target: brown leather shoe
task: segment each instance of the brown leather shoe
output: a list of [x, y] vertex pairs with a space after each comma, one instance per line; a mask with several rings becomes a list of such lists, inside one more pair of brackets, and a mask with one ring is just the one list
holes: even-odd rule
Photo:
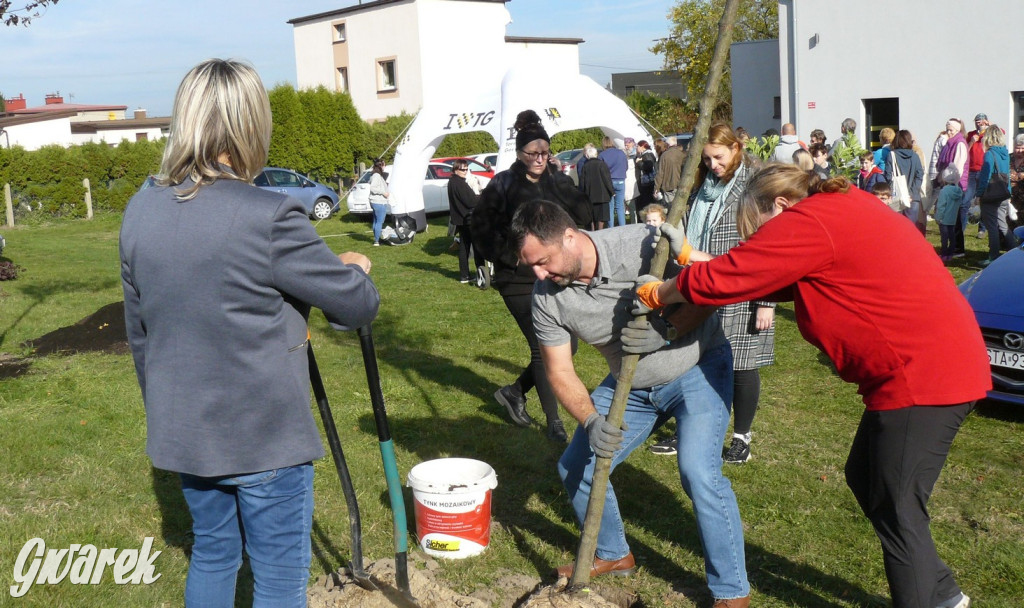
[[713, 608], [748, 608], [750, 604], [750, 598], [748, 596], [743, 598], [723, 599], [719, 599], [715, 601]]
[[[617, 560], [604, 560], [596, 557], [590, 571], [590, 578], [597, 576], [607, 574], [611, 574], [615, 576], [630, 576], [635, 570], [635, 561], [632, 552]], [[557, 567], [556, 572], [559, 577], [571, 578], [575, 565], [575, 563]]]

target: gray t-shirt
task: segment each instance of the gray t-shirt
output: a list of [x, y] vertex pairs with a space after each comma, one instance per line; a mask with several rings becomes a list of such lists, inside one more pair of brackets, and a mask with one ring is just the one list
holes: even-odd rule
[[[641, 223], [593, 232], [584, 232], [596, 246], [598, 261], [597, 275], [590, 282], [577, 282], [563, 288], [548, 280], [537, 281], [533, 294], [533, 324], [539, 342], [546, 346], [557, 346], [567, 343], [572, 335], [595, 347], [605, 357], [612, 375], [617, 378], [621, 367], [622, 356], [620, 332], [632, 318], [630, 311], [636, 278], [648, 273], [653, 252], [653, 230]], [[725, 342], [718, 318], [713, 315], [699, 327], [655, 352], [641, 356], [631, 386], [638, 388], [648, 388], [666, 383], [678, 377], [697, 363], [703, 351]]]

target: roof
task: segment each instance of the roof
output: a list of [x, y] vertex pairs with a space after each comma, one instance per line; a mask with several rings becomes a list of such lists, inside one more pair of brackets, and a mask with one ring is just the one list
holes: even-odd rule
[[505, 42], [510, 43], [522, 43], [545, 44], [582, 44], [586, 40], [579, 38], [565, 38], [543, 37], [506, 36], [505, 37]]
[[65, 111], [63, 112], [50, 112], [43, 114], [18, 115], [14, 113], [0, 114], [0, 128], [35, 123], [74, 117], [78, 113], [74, 111]]
[[128, 107], [124, 105], [97, 105], [60, 103], [58, 104], [51, 104], [16, 110], [14, 110], [10, 113], [19, 114], [27, 114], [48, 113], [68, 111], [78, 112], [97, 111], [124, 111]]
[[157, 128], [164, 129], [169, 128], [171, 117], [148, 117], [139, 119], [85, 121], [73, 122], [71, 125], [71, 132], [79, 134], [94, 133], [104, 130], [123, 129]]
[[[356, 5], [334, 10], [296, 18], [288, 20], [287, 23], [293, 25], [298, 25], [306, 22], [318, 20], [331, 17], [336, 17], [399, 2], [407, 2], [410, 0], [376, 0], [364, 3], [360, 0], [360, 3]], [[487, 2], [496, 2], [505, 3], [510, 0], [461, 0], [464, 1]]]

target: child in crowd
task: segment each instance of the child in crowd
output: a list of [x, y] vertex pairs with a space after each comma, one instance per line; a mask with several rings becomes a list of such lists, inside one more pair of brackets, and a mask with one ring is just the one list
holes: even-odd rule
[[940, 177], [944, 185], [937, 199], [934, 217], [940, 228], [940, 257], [944, 263], [949, 262], [952, 258], [953, 252], [953, 239], [963, 193], [959, 186], [960, 176], [955, 166], [949, 165], [942, 172]]
[[870, 191], [874, 195], [884, 204], [888, 207], [892, 209], [892, 193], [891, 186], [883, 180], [875, 182]]
[[655, 227], [659, 226], [664, 223], [667, 217], [667, 209], [660, 204], [652, 203], [644, 208], [642, 212], [644, 218], [645, 224]]
[[872, 151], [865, 151], [860, 155], [861, 169], [857, 176], [857, 184], [859, 188], [867, 192], [872, 192], [872, 187], [879, 181], [885, 181], [883, 172], [874, 164], [873, 155]]

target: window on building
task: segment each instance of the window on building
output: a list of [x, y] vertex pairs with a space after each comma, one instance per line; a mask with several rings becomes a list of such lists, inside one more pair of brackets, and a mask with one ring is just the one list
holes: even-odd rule
[[333, 24], [334, 42], [346, 42], [346, 25], [344, 22], [341, 22]]
[[137, 132], [135, 135], [135, 140], [138, 141], [148, 141], [148, 134], [144, 132]]
[[378, 60], [377, 65], [378, 87], [378, 91], [393, 91], [397, 89], [397, 78], [396, 61], [393, 57], [389, 59]]
[[339, 92], [348, 92], [348, 88], [347, 67], [338, 67], [336, 70], [336, 90]]
[[776, 95], [773, 99], [773, 119], [781, 119], [782, 108], [781, 103], [781, 97]]

